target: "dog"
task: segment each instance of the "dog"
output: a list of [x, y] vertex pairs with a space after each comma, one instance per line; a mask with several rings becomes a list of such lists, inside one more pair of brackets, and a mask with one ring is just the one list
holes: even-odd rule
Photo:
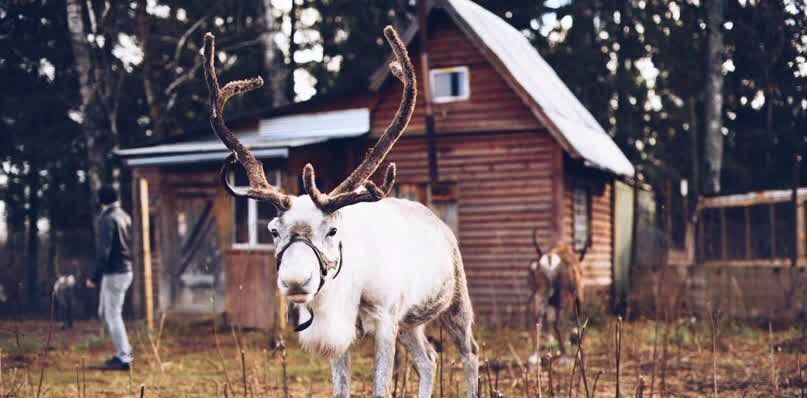
[[63, 329], [69, 329], [73, 327], [73, 305], [76, 282], [76, 278], [73, 274], [59, 276], [53, 286], [53, 294], [56, 313], [59, 314], [59, 318], [61, 318]]

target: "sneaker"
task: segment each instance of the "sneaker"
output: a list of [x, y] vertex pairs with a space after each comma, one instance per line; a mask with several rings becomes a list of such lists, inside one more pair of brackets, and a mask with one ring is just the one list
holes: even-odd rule
[[105, 361], [102, 367], [105, 370], [119, 370], [126, 371], [130, 370], [131, 365], [128, 363], [122, 362], [119, 358], [115, 356]]

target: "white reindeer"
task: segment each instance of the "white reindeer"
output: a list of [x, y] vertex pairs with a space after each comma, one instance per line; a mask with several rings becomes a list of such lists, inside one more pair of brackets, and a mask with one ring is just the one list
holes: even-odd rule
[[[232, 96], [262, 86], [261, 78], [231, 82], [220, 88], [214, 66], [214, 36], [208, 32], [204, 45], [206, 83], [210, 92], [211, 112], [210, 120], [214, 131], [232, 152], [222, 168], [221, 181], [231, 195], [272, 202], [280, 215], [268, 224], [277, 248], [278, 286], [281, 293], [311, 316], [296, 328], [302, 347], [331, 359], [334, 397], [350, 397], [350, 346], [362, 335], [373, 334], [375, 341], [374, 397], [389, 397], [397, 337], [414, 357], [420, 378], [419, 398], [431, 397], [434, 382], [436, 353], [424, 334], [425, 324], [439, 319], [456, 343], [464, 364], [469, 397], [477, 397], [478, 349], [472, 334], [473, 312], [458, 244], [451, 230], [426, 207], [416, 202], [386, 197], [394, 185], [396, 167], [390, 163], [380, 188], [369, 179], [407, 126], [414, 109], [416, 94], [415, 74], [406, 49], [394, 29], [388, 27], [383, 30], [397, 60], [390, 64], [391, 71], [404, 85], [403, 95], [395, 118], [361, 164], [336, 188], [326, 195], [316, 187], [313, 167], [309, 164], [302, 170], [306, 195], [294, 197], [279, 192], [266, 181], [262, 165], [238, 140], [224, 123], [222, 112], [225, 102]], [[249, 178], [251, 188], [238, 190], [230, 186], [226, 177], [230, 166], [236, 159], [243, 165]]]

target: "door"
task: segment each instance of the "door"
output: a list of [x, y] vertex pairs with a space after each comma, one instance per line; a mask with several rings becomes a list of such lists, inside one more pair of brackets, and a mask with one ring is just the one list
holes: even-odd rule
[[614, 228], [613, 287], [613, 299], [614, 307], [618, 312], [624, 309], [630, 285], [630, 266], [632, 259], [634, 212], [634, 189], [628, 185], [619, 181], [614, 182], [614, 205], [613, 224]]
[[196, 313], [220, 312], [224, 309], [226, 294], [226, 284], [222, 252], [219, 247], [217, 228], [213, 206], [214, 198], [207, 195], [178, 193], [174, 205], [174, 212], [170, 216], [175, 227], [170, 229], [175, 233], [175, 244], [171, 254], [168, 258], [171, 262], [166, 276], [171, 280], [170, 309], [174, 311]]

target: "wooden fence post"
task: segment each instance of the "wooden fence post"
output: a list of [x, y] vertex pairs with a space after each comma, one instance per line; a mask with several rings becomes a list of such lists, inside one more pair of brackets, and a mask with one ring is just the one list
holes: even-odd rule
[[146, 178], [141, 177], [139, 181], [139, 195], [141, 223], [141, 239], [143, 251], [143, 267], [145, 298], [145, 311], [148, 331], [152, 332], [154, 328], [154, 307], [152, 271], [150, 239], [150, 210], [149, 201], [148, 182]]

